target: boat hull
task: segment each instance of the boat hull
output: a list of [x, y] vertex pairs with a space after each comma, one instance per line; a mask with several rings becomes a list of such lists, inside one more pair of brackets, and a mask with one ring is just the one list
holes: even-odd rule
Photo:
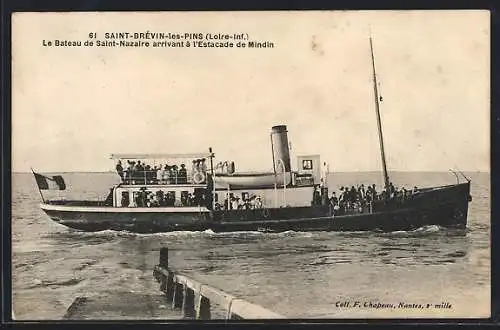
[[56, 222], [75, 229], [90, 231], [106, 230], [106, 229], [148, 233], [186, 230], [191, 231], [200, 231], [209, 229], [215, 232], [260, 231], [279, 232], [292, 230], [297, 231], [406, 231], [430, 225], [436, 225], [440, 227], [466, 229], [470, 186], [469, 182], [427, 191], [402, 207], [386, 206], [384, 210], [366, 213], [331, 216], [331, 209], [327, 206], [296, 207], [290, 208], [273, 208], [249, 210], [236, 210], [211, 212], [204, 208], [193, 207], [178, 209], [174, 213], [173, 208], [124, 208], [102, 207], [75, 207], [71, 206], [42, 204], [42, 208], [47, 215]]
[[325, 216], [306, 218], [297, 218], [281, 220], [241, 221], [232, 221], [217, 223], [210, 228], [216, 232], [241, 231], [249, 231], [260, 230], [268, 232], [297, 231], [381, 231], [385, 232], [413, 230], [425, 226], [434, 225], [446, 228], [465, 229], [467, 216], [463, 208], [457, 208], [454, 204], [437, 208], [417, 209], [406, 209], [387, 212], [345, 215], [343, 216]]
[[86, 231], [117, 230], [125, 230], [135, 232], [164, 232], [182, 230], [205, 230], [204, 224], [209, 220], [209, 211], [205, 208], [192, 207], [186, 208], [182, 208], [182, 212], [172, 212], [172, 208], [126, 208], [104, 207], [79, 207], [60, 205], [54, 205], [42, 204], [41, 208], [52, 220], [58, 223], [74, 229]]

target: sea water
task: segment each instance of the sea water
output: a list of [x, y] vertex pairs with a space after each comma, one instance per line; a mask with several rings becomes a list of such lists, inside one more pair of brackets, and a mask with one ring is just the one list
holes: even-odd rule
[[[470, 205], [467, 230], [460, 231], [428, 226], [411, 231], [400, 231], [388, 233], [362, 232], [304, 232], [262, 233], [258, 232], [216, 233], [209, 230], [202, 232], [178, 232], [149, 234], [109, 231], [90, 233], [75, 231], [51, 221], [39, 208], [41, 198], [32, 174], [20, 173], [12, 176], [12, 261], [13, 307], [17, 319], [59, 319], [76, 296], [90, 296], [113, 292], [134, 292], [144, 294], [158, 294], [159, 286], [153, 279], [152, 270], [158, 260], [160, 247], [169, 247], [171, 266], [205, 283], [291, 318], [448, 317], [488, 317], [490, 308], [490, 176], [486, 173], [466, 173], [472, 180], [472, 201]], [[59, 192], [45, 191], [44, 197], [91, 198], [105, 198], [112, 184], [117, 183], [119, 177], [113, 173], [65, 173], [68, 191]], [[451, 173], [425, 173], [400, 172], [390, 174], [395, 186], [420, 187], [454, 183], [456, 179]], [[330, 191], [346, 185], [381, 183], [380, 173], [334, 173], [329, 179]], [[394, 308], [384, 307], [393, 304]]]

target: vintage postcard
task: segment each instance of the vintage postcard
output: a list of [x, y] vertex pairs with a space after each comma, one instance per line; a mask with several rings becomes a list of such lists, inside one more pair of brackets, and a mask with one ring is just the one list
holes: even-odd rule
[[16, 320], [63, 319], [165, 320], [210, 319], [486, 318], [490, 316], [490, 22], [489, 11], [433, 11], [112, 12], [14, 13], [12, 17], [12, 165], [13, 313]]

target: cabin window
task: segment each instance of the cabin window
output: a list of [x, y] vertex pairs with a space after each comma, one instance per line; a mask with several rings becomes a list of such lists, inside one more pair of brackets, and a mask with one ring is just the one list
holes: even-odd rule
[[192, 204], [193, 206], [206, 205], [206, 198], [205, 189], [203, 188], [195, 188], [194, 191], [194, 195], [192, 200]]
[[167, 195], [166, 196], [166, 206], [170, 206], [171, 207], [175, 206], [176, 194], [176, 192], [174, 191], [168, 191]]
[[313, 164], [312, 160], [303, 160], [302, 163], [302, 169], [305, 170], [312, 170], [313, 168]]
[[165, 195], [164, 191], [161, 190], [157, 190], [156, 193], [156, 197], [158, 201], [159, 206], [163, 207], [166, 206], [165, 201]]
[[135, 191], [133, 192], [132, 193], [132, 200], [130, 204], [128, 205], [131, 207], [135, 207], [139, 206], [139, 192]]
[[128, 191], [122, 191], [121, 196], [120, 206], [123, 207], [128, 207], [130, 203], [130, 196]]
[[187, 191], [181, 191], [181, 202], [183, 206], [189, 206], [190, 204], [189, 196], [189, 192]]

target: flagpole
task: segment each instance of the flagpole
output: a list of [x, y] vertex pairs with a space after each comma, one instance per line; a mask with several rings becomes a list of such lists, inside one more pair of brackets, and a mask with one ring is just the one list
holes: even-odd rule
[[[45, 200], [41, 191], [38, 185], [38, 181], [37, 184], [37, 188], [39, 192], [43, 203], [45, 204]], [[34, 172], [33, 168], [30, 167], [31, 170], [34, 176], [35, 176], [35, 172]]]

